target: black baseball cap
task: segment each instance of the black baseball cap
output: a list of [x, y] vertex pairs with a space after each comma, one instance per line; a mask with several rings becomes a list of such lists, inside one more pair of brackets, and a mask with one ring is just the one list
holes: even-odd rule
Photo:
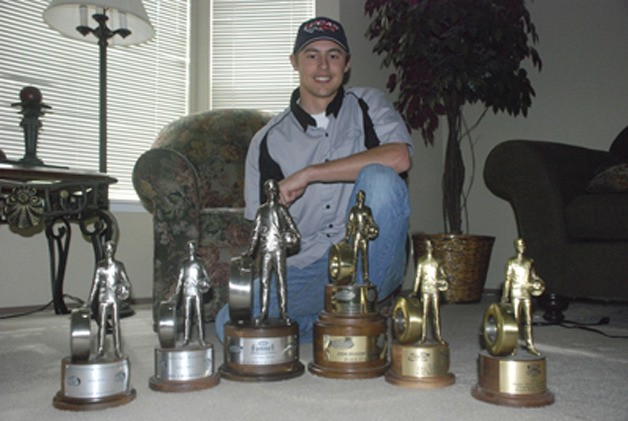
[[301, 23], [295, 41], [293, 52], [295, 54], [302, 50], [305, 46], [314, 41], [322, 39], [330, 40], [336, 43], [348, 53], [349, 53], [349, 48], [343, 27], [340, 23], [332, 19], [325, 17], [317, 17]]

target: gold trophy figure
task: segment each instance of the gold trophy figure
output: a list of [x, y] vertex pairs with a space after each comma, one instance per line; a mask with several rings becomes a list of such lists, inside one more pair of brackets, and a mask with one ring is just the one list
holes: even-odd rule
[[[525, 246], [523, 239], [516, 239], [515, 244], [516, 256], [510, 259], [507, 264], [506, 275], [501, 302], [504, 304], [510, 303], [517, 323], [522, 328], [527, 349], [532, 355], [538, 356], [542, 355], [534, 348], [532, 329], [532, 306], [531, 297], [541, 295], [545, 289], [544, 281], [535, 273], [532, 260], [524, 256]], [[511, 355], [515, 355], [518, 347], [514, 347]]]
[[[391, 352], [392, 358], [391, 366], [385, 377], [388, 382], [399, 386], [417, 388], [435, 388], [449, 386], [455, 382], [455, 376], [449, 372], [450, 358], [449, 346], [443, 339], [441, 333], [440, 310], [440, 293], [446, 291], [448, 287], [447, 276], [441, 264], [433, 255], [433, 245], [430, 240], [426, 240], [426, 254], [417, 260], [415, 279], [413, 289], [409, 296], [401, 297], [396, 301], [393, 310], [393, 333], [394, 339]], [[432, 322], [432, 331], [433, 341], [428, 340], [428, 326], [430, 318]]]
[[[105, 245], [105, 258], [96, 265], [88, 300], [86, 305], [73, 310], [71, 314], [71, 357], [67, 357], [62, 360], [62, 387], [53, 400], [53, 405], [58, 409], [81, 410], [101, 409], [126, 404], [135, 398], [136, 392], [129, 386], [130, 370], [128, 357], [123, 354], [122, 350], [119, 317], [119, 304], [130, 296], [131, 286], [123, 263], [114, 259], [115, 243], [109, 240]], [[97, 300], [98, 306], [98, 334], [93, 336], [92, 315], [92, 304]], [[113, 342], [113, 350], [106, 352], [106, 335], [109, 328], [112, 332]], [[97, 342], [95, 352], [93, 348], [93, 342]]]
[[[287, 208], [279, 203], [278, 198], [279, 189], [277, 181], [270, 179], [263, 184], [266, 200], [258, 209], [255, 216], [253, 232], [249, 248], [241, 257], [232, 259], [231, 267], [229, 301], [231, 320], [225, 324], [224, 363], [220, 368], [222, 376], [230, 380], [243, 381], [270, 381], [281, 380], [300, 376], [304, 371], [304, 366], [299, 360], [299, 351], [298, 324], [287, 316], [287, 302], [286, 258], [288, 253], [296, 252], [300, 245], [300, 234]], [[252, 304], [251, 296], [253, 275], [257, 270], [259, 274], [261, 287], [260, 317], [253, 319], [251, 310]], [[277, 289], [279, 305], [279, 318], [269, 317], [270, 292], [273, 272], [277, 280]]]
[[347, 222], [345, 239], [351, 246], [353, 253], [353, 269], [351, 279], [352, 284], [356, 282], [358, 259], [361, 258], [362, 272], [362, 283], [369, 283], [368, 260], [368, 249], [369, 241], [374, 240], [378, 234], [378, 227], [374, 220], [370, 208], [365, 205], [365, 192], [359, 191], [356, 198], [356, 205], [352, 207], [349, 213]]
[[[532, 331], [532, 296], [539, 296], [544, 292], [545, 286], [543, 281], [535, 272], [533, 260], [525, 256], [525, 245], [523, 239], [518, 239], [513, 243], [517, 254], [508, 260], [506, 267], [506, 273], [501, 301], [490, 305], [484, 313], [482, 328], [483, 332], [483, 339], [486, 349], [480, 353], [478, 368], [479, 381], [472, 391], [473, 397], [492, 403], [510, 406], [544, 406], [554, 402], [554, 396], [546, 387], [546, 359], [534, 346]], [[526, 355], [516, 355], [519, 345], [520, 333], [523, 333], [527, 351]]]
[[[211, 280], [202, 262], [197, 256], [195, 243], [191, 240], [187, 244], [188, 257], [181, 265], [173, 294], [168, 299], [160, 303], [159, 312], [158, 334], [160, 346], [154, 350], [155, 370], [155, 375], [149, 379], [149, 387], [154, 390], [162, 392], [184, 392], [204, 389], [212, 387], [219, 383], [220, 375], [214, 369], [214, 358], [213, 345], [205, 342], [203, 318], [203, 294], [209, 291]], [[178, 314], [183, 313], [183, 337], [181, 341], [179, 332], [180, 318]], [[198, 345], [191, 345], [194, 324], [196, 325], [197, 339]]]
[[[388, 366], [387, 355], [387, 328], [386, 319], [376, 311], [377, 293], [376, 286], [369, 280], [368, 258], [369, 242], [378, 236], [379, 229], [372, 215], [371, 209], [365, 203], [365, 193], [359, 190], [356, 195], [356, 202], [348, 214], [344, 239], [330, 248], [328, 265], [329, 275], [332, 282], [325, 287], [324, 308], [314, 326], [314, 361], [309, 364], [309, 371], [316, 375], [335, 378], [368, 378], [383, 375]], [[361, 262], [361, 283], [358, 277]]]
[[413, 291], [414, 295], [420, 295], [422, 302], [422, 316], [423, 322], [421, 328], [421, 337], [419, 343], [422, 344], [426, 342], [428, 326], [427, 321], [431, 311], [433, 330], [433, 337], [442, 345], [446, 345], [441, 335], [440, 310], [440, 292], [446, 291], [448, 287], [446, 275], [442, 267], [439, 263], [433, 256], [433, 245], [431, 241], [427, 239], [426, 244], [426, 255], [418, 259], [417, 264], [415, 280]]

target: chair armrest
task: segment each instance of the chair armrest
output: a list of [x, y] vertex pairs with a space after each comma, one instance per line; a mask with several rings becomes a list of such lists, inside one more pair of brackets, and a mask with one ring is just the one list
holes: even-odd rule
[[145, 208], [158, 219], [170, 222], [174, 222], [186, 219], [198, 226], [200, 208], [199, 203], [199, 180], [195, 169], [188, 159], [176, 151], [158, 148], [149, 150], [142, 154], [137, 161], [133, 170], [133, 185]]

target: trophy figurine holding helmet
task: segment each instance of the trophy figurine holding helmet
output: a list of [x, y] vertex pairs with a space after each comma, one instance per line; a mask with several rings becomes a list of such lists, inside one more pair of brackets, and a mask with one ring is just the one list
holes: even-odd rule
[[[449, 346], [443, 339], [441, 333], [440, 304], [440, 293], [448, 289], [447, 277], [442, 266], [433, 255], [433, 246], [431, 240], [426, 240], [426, 254], [417, 260], [414, 286], [410, 295], [398, 298], [393, 308], [392, 323], [394, 340], [391, 347], [392, 360], [390, 369], [386, 374], [386, 380], [390, 383], [405, 387], [424, 388], [433, 388], [449, 386], [455, 382], [455, 376], [449, 372], [450, 358]], [[428, 330], [430, 319], [432, 327], [432, 338], [428, 339]]]
[[[514, 241], [516, 255], [508, 260], [506, 268], [506, 275], [500, 302], [492, 304], [485, 311], [482, 325], [483, 341], [486, 349], [479, 354], [479, 381], [472, 391], [474, 398], [501, 405], [534, 407], [547, 405], [554, 402], [554, 396], [546, 387], [546, 359], [536, 348], [533, 341], [532, 322], [532, 297], [541, 295], [545, 289], [544, 281], [536, 274], [533, 260], [525, 256], [525, 242], [520, 238]], [[521, 332], [525, 341], [526, 353], [522, 355], [517, 353]]]
[[[300, 376], [304, 371], [304, 366], [299, 360], [299, 337], [298, 323], [288, 317], [287, 300], [286, 256], [299, 250], [301, 236], [287, 208], [278, 202], [279, 184], [272, 178], [263, 183], [266, 200], [258, 209], [255, 217], [252, 237], [248, 250], [240, 257], [232, 259], [231, 265], [229, 299], [230, 321], [225, 324], [224, 363], [220, 368], [222, 375], [227, 379], [239, 381], [268, 381], [281, 380]], [[252, 304], [253, 279], [257, 272], [261, 286], [259, 317], [253, 317]], [[276, 281], [279, 306], [279, 318], [270, 317], [270, 294], [273, 277]]]
[[[205, 342], [203, 318], [203, 295], [210, 290], [210, 278], [196, 252], [196, 244], [190, 240], [187, 244], [188, 257], [181, 265], [174, 292], [168, 299], [160, 303], [158, 331], [160, 347], [155, 349], [155, 375], [148, 380], [151, 389], [164, 392], [183, 392], [210, 388], [219, 383], [220, 378], [219, 373], [214, 370], [214, 358], [213, 345]], [[182, 339], [180, 332], [181, 319], [183, 319], [183, 332]], [[191, 340], [196, 331], [196, 344]]]
[[361, 190], [356, 193], [356, 202], [348, 214], [344, 239], [330, 248], [328, 263], [329, 277], [333, 282], [325, 286], [324, 308], [313, 327], [314, 337], [314, 360], [309, 366], [309, 371], [318, 376], [337, 378], [367, 378], [383, 375], [387, 368], [387, 326], [385, 317], [376, 311], [377, 291], [374, 283], [370, 282], [368, 264], [369, 243], [379, 235], [379, 229], [366, 202], [366, 194]]
[[[99, 262], [96, 267], [87, 304], [73, 310], [70, 317], [71, 321], [71, 357], [67, 357], [62, 360], [62, 387], [53, 400], [53, 404], [57, 409], [76, 410], [86, 410], [101, 409], [125, 404], [135, 399], [136, 391], [129, 386], [130, 371], [129, 360], [122, 350], [119, 316], [120, 303], [130, 296], [131, 286], [123, 263], [114, 259], [115, 243], [109, 240], [105, 245], [105, 258]], [[92, 307], [97, 302], [97, 334], [94, 334]], [[106, 339], [111, 330], [113, 347], [108, 347]]]

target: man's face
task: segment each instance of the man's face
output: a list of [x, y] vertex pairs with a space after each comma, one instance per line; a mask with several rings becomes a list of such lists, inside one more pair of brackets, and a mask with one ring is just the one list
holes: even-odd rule
[[343, 82], [345, 74], [350, 69], [350, 59], [347, 53], [335, 42], [327, 40], [317, 40], [307, 45], [298, 53], [290, 57], [294, 69], [299, 72], [300, 80], [301, 106], [311, 114], [323, 112], [328, 104], [333, 99]]

